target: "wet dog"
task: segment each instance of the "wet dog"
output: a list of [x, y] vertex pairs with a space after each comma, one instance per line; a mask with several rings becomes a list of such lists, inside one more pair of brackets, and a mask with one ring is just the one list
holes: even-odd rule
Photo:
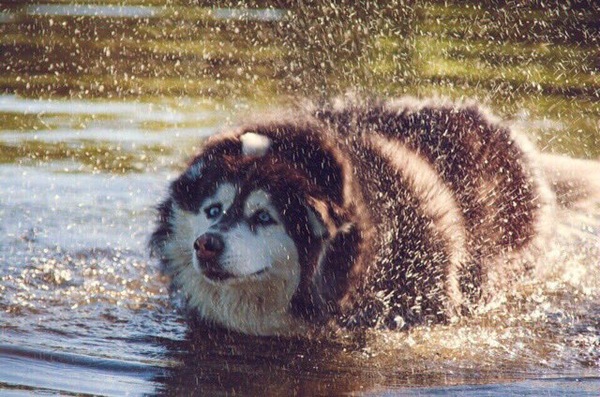
[[150, 245], [172, 283], [172, 291], [182, 297], [191, 318], [245, 333], [262, 335], [300, 333], [313, 325], [333, 322], [349, 328], [357, 326], [397, 328], [414, 324], [444, 321], [465, 313], [531, 268], [531, 260], [545, 240], [555, 198], [537, 164], [538, 154], [527, 140], [477, 106], [406, 98], [388, 101], [336, 101], [328, 105], [275, 115], [258, 122], [251, 122], [212, 137], [184, 171], [170, 186], [168, 198], [159, 206], [159, 218]]

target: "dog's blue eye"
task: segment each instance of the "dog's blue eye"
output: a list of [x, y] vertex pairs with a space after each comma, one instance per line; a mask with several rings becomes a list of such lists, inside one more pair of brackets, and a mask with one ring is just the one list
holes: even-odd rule
[[265, 225], [275, 223], [274, 219], [272, 217], [267, 211], [261, 210], [256, 213], [255, 213], [254, 217], [257, 223]]
[[213, 219], [221, 215], [222, 211], [222, 207], [221, 204], [213, 204], [205, 209], [205, 212], [208, 219]]

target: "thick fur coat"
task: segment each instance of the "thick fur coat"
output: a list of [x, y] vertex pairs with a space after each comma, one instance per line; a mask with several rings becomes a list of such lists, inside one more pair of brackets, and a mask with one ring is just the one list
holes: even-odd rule
[[[334, 322], [346, 327], [371, 326], [394, 328], [420, 323], [444, 321], [465, 313], [494, 292], [530, 270], [531, 260], [548, 234], [545, 226], [553, 209], [554, 198], [536, 163], [537, 154], [529, 142], [476, 105], [404, 98], [390, 101], [336, 101], [328, 105], [273, 115], [260, 121], [244, 124], [209, 139], [202, 150], [170, 187], [168, 198], [160, 205], [158, 223], [149, 245], [172, 280], [172, 290], [182, 297], [192, 318], [249, 334], [279, 334], [301, 332], [315, 324]], [[199, 236], [231, 233], [244, 218], [249, 232], [236, 240], [253, 239], [237, 249], [240, 265], [218, 262], [228, 277], [211, 278], [203, 261], [213, 255]], [[269, 208], [271, 223], [252, 227], [252, 206]], [[222, 197], [222, 216], [206, 207], [216, 197]], [[248, 262], [263, 261], [261, 267]]]

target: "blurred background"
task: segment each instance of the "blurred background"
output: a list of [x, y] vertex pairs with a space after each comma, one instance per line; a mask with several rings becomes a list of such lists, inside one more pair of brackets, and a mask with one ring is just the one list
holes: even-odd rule
[[[385, 96], [409, 94], [421, 96], [438, 95], [459, 99], [472, 97], [490, 106], [504, 117], [522, 123], [530, 133], [540, 139], [540, 147], [592, 158], [600, 155], [600, 7], [596, 1], [423, 1], [401, 0], [359, 2], [349, 1], [102, 1], [0, 2], [0, 92], [28, 98], [104, 99], [163, 104], [167, 102], [178, 108], [186, 101], [212, 102], [230, 108], [243, 104], [272, 105], [292, 96], [330, 97], [352, 90]], [[20, 130], [53, 126], [34, 117], [17, 117], [4, 107], [0, 116], [2, 129]], [[174, 122], [150, 120], [141, 126], [149, 129], [171, 128]], [[194, 116], [174, 126], [194, 126]], [[87, 115], [80, 109], [77, 115], [84, 128]], [[3, 148], [1, 158], [10, 157]]]

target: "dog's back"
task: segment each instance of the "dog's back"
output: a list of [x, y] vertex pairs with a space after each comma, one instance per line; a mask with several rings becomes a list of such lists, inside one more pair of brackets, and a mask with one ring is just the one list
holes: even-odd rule
[[527, 271], [529, 255], [536, 250], [546, 233], [545, 224], [552, 209], [553, 197], [536, 165], [536, 154], [528, 141], [495, 120], [478, 107], [404, 99], [400, 101], [365, 104], [350, 103], [329, 107], [316, 112], [341, 138], [343, 149], [349, 153], [365, 208], [374, 225], [373, 257], [377, 258], [366, 284], [378, 297], [363, 305], [378, 313], [376, 317], [392, 326], [397, 322], [421, 321], [429, 317], [442, 318], [465, 309], [482, 297], [482, 290], [491, 291], [500, 284], [506, 284], [506, 277], [515, 278]]

